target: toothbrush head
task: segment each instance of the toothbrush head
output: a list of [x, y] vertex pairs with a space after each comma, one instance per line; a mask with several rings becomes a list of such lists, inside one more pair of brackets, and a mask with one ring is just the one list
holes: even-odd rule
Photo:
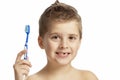
[[28, 35], [30, 32], [30, 25], [26, 25], [25, 27], [25, 31]]

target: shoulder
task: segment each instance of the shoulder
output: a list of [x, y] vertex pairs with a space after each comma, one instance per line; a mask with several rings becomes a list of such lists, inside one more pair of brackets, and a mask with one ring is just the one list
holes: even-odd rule
[[36, 74], [31, 75], [26, 78], [26, 80], [40, 80], [38, 76], [38, 73], [34, 73]]
[[26, 80], [34, 80], [35, 79], [35, 75], [31, 75], [27, 77]]
[[98, 80], [97, 76], [92, 72], [87, 70], [84, 70], [74, 69], [75, 73], [73, 74], [77, 73], [76, 74], [78, 78], [78, 79], [87, 80]]
[[90, 71], [86, 70], [82, 70], [82, 72], [81, 70], [82, 74], [85, 79], [86, 80], [98, 80], [98, 79], [94, 73]]

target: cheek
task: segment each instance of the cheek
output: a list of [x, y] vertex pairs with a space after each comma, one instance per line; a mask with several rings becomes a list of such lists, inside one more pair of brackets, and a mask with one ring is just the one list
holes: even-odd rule
[[44, 44], [45, 49], [47, 52], [55, 50], [57, 48], [57, 44], [51, 41], [45, 41]]
[[80, 46], [80, 43], [79, 42], [77, 43], [72, 44], [73, 49], [75, 53], [77, 52]]

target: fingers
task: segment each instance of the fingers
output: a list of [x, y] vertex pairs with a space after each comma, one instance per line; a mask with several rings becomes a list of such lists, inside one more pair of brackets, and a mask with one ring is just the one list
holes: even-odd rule
[[14, 64], [21, 65], [26, 65], [30, 67], [32, 67], [31, 63], [27, 60], [20, 60], [18, 61]]
[[13, 66], [15, 70], [17, 70], [18, 73], [21, 69], [23, 70], [25, 70], [29, 71], [29, 68], [32, 67], [31, 63], [27, 60], [21, 60], [17, 62], [13, 65]]
[[17, 77], [17, 79], [23, 77], [23, 75], [27, 76], [29, 74], [30, 68], [31, 66], [32, 68], [31, 62], [30, 64], [29, 60], [25, 60], [20, 58], [26, 53], [26, 50], [22, 50], [22, 51], [18, 53], [15, 63], [13, 66], [15, 74], [15, 77]]
[[21, 57], [28, 51], [25, 50], [23, 50], [19, 52], [16, 59], [16, 62], [21, 60]]
[[29, 72], [30, 71], [29, 66], [25, 65], [21, 65], [20, 67], [20, 71], [22, 74], [23, 75], [28, 76]]

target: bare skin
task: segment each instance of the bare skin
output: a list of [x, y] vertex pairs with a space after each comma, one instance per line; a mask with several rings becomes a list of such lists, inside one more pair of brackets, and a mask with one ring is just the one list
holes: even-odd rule
[[59, 71], [58, 73], [58, 71], [54, 72], [48, 72], [47, 69], [44, 68], [44, 69], [35, 74], [28, 77], [27, 80], [35, 80], [33, 79], [38, 80], [99, 80], [97, 78], [92, 72], [83, 70], [78, 70], [72, 67], [71, 67], [66, 70], [69, 70], [65, 72], [65, 70], [64, 69]]
[[32, 66], [30, 62], [28, 61], [30, 60], [24, 60], [20, 58], [26, 53], [26, 50], [22, 50], [22, 51], [18, 53], [15, 63], [13, 66], [14, 70], [15, 78], [15, 80], [23, 80], [25, 76], [26, 77], [27, 77], [29, 72], [29, 68]]
[[38, 42], [39, 46], [43, 49], [45, 49], [47, 58], [48, 61], [46, 66], [43, 69], [36, 73], [30, 76], [28, 76], [29, 70], [30, 66], [31, 68], [31, 62], [30, 64], [29, 60], [22, 60], [21, 58], [26, 52], [25, 50], [21, 51], [18, 55], [16, 59], [16, 61], [14, 65], [15, 76], [15, 80], [23, 80], [23, 75], [26, 75], [26, 79], [24, 80], [98, 80], [97, 78], [92, 72], [84, 70], [79, 70], [72, 67], [71, 62], [75, 57], [79, 48], [81, 42], [78, 28], [79, 26], [77, 22], [75, 21], [69, 21], [71, 22], [59, 23], [53, 24], [49, 30], [45, 35], [44, 38], [43, 38], [39, 36], [38, 38]]
[[70, 65], [62, 66], [58, 68], [57, 66], [56, 68], [51, 66], [51, 68], [49, 65], [45, 65], [47, 66], [35, 74], [30, 76], [28, 76], [29, 72], [29, 68], [31, 67], [31, 63], [27, 60], [22, 60], [21, 58], [25, 53], [26, 51], [24, 50], [22, 51], [19, 53], [18, 54], [16, 60], [16, 61], [13, 67], [14, 67], [15, 75], [15, 80], [23, 80], [24, 76], [22, 75], [26, 75], [26, 79], [24, 80], [98, 80], [97, 78], [92, 72], [83, 70], [79, 70], [74, 68]]

